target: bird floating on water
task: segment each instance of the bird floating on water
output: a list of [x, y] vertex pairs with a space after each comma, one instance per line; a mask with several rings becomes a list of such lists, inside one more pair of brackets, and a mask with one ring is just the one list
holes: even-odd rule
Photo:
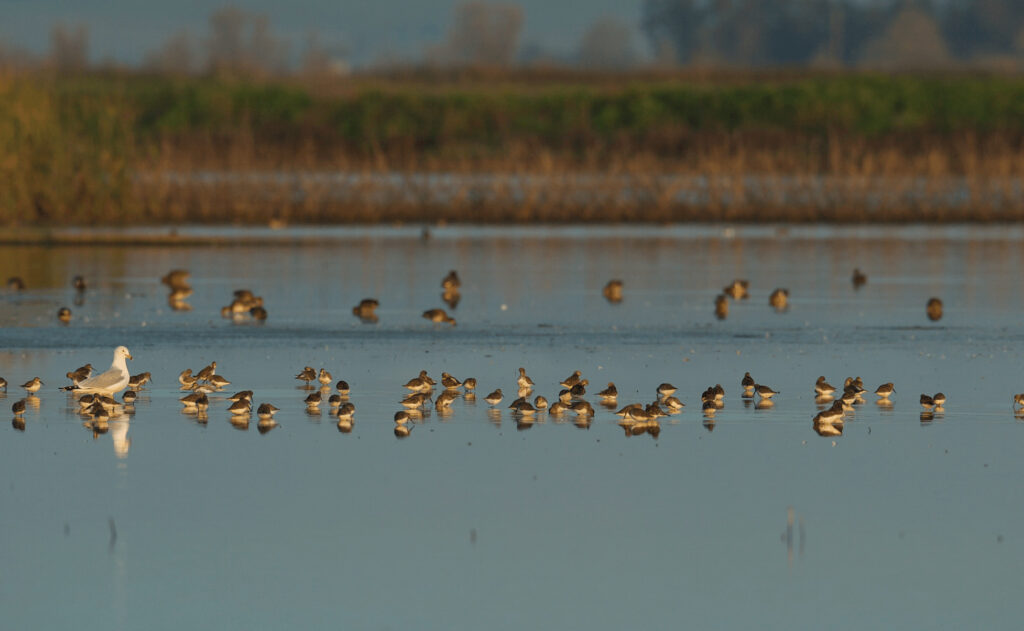
[[443, 309], [431, 309], [423, 312], [422, 317], [436, 323], [446, 323], [455, 326], [456, 324], [456, 320], [448, 315]]

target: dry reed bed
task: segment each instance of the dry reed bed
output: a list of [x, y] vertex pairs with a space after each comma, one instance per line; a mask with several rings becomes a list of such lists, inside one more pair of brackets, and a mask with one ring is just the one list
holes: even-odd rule
[[360, 78], [337, 88], [289, 83], [267, 84], [129, 76], [96, 76], [73, 80], [48, 77], [0, 77], [0, 222], [24, 225], [202, 223], [457, 221], [474, 222], [665, 221], [1016, 221], [1024, 219], [1021, 179], [1024, 174], [1024, 80], [1004, 77], [888, 77], [840, 74], [807, 78], [734, 76], [723, 82], [658, 76], [649, 78], [516, 76], [462, 79], [425, 86], [422, 80], [397, 77]]

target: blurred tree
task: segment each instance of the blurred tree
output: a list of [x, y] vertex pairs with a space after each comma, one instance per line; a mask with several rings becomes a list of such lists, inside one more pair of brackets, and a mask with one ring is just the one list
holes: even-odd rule
[[146, 54], [143, 63], [143, 67], [150, 71], [166, 74], [187, 75], [196, 71], [196, 61], [194, 53], [195, 44], [192, 37], [187, 30], [180, 30], [173, 34], [157, 49]]
[[493, 4], [477, 1], [461, 3], [456, 7], [454, 21], [446, 40], [441, 44], [428, 48], [425, 55], [428, 62], [444, 65], [474, 65], [507, 66], [514, 61], [519, 44], [524, 14], [520, 6], [511, 4]]
[[699, 0], [646, 0], [643, 6], [641, 26], [657, 52], [664, 54], [666, 50], [671, 50], [674, 60], [684, 63], [692, 61], [698, 52], [700, 45], [699, 33], [711, 12], [706, 3]]
[[888, 69], [918, 69], [948, 66], [951, 62], [949, 51], [938, 24], [934, 16], [926, 10], [909, 3], [894, 16], [881, 36], [867, 42], [861, 55], [861, 63], [869, 66]]
[[582, 36], [577, 55], [578, 62], [582, 67], [594, 69], [623, 69], [634, 65], [638, 59], [633, 44], [633, 29], [626, 22], [614, 17], [602, 17], [593, 23]]
[[1014, 50], [1018, 36], [1024, 28], [1024, 3], [1020, 0], [952, 0], [943, 18], [943, 32], [953, 53], [959, 57], [969, 59], [983, 55], [1004, 54]]
[[287, 42], [274, 36], [266, 15], [251, 14], [235, 7], [226, 7], [213, 13], [209, 18], [210, 35], [206, 43], [208, 69], [212, 74], [258, 76], [282, 73], [287, 70]]
[[57, 72], [71, 74], [84, 71], [88, 66], [89, 32], [85, 25], [80, 24], [72, 29], [58, 23], [52, 27], [50, 34], [50, 42], [49, 63]]

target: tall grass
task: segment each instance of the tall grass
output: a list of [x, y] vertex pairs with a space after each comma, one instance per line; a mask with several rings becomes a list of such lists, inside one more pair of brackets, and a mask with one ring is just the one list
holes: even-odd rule
[[[857, 182], [877, 182], [880, 176], [919, 176], [938, 182], [953, 176], [965, 178], [970, 190], [985, 191], [1024, 175], [1024, 78], [1002, 77], [841, 75], [805, 77], [735, 77], [720, 81], [673, 75], [642, 78], [572, 77], [553, 80], [523, 76], [433, 83], [413, 78], [365, 77], [330, 86], [294, 82], [266, 83], [103, 74], [68, 80], [42, 75], [0, 77], [0, 222], [44, 225], [184, 221], [261, 221], [276, 215], [304, 221], [356, 221], [421, 218], [515, 220], [568, 220], [582, 213], [595, 218], [675, 220], [717, 213], [717, 218], [816, 218], [863, 215]], [[547, 188], [513, 196], [492, 190], [485, 200], [472, 190], [439, 208], [427, 191], [387, 208], [348, 194], [342, 201], [316, 178], [241, 187], [226, 181], [200, 185], [168, 176], [205, 170], [309, 172], [342, 170], [369, 173], [400, 171], [531, 173], [546, 175]], [[833, 195], [794, 205], [792, 195], [765, 191], [764, 181], [796, 177], [843, 177]], [[656, 174], [709, 175], [714, 183], [699, 202], [682, 202]], [[579, 172], [607, 174], [611, 180], [607, 200], [581, 202], [569, 182]], [[974, 218], [994, 216], [997, 195], [977, 195]], [[890, 217], [928, 216], [929, 209], [894, 201]], [[645, 194], [614, 202], [622, 177]], [[763, 176], [754, 191], [743, 175]]]

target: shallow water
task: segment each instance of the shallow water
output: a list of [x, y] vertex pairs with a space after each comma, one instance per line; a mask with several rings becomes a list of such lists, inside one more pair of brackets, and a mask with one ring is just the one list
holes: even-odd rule
[[[1015, 587], [1024, 551], [1020, 449], [1024, 426], [1011, 412], [1010, 395], [1020, 391], [1022, 230], [1016, 228], [951, 228], [439, 228], [423, 241], [417, 228], [316, 230], [317, 244], [292, 245], [301, 229], [235, 247], [0, 247], [0, 276], [22, 275], [29, 289], [0, 292], [0, 374], [11, 382], [1, 410], [23, 396], [17, 385], [37, 375], [46, 382], [23, 430], [0, 426], [0, 457], [6, 482], [0, 489], [0, 620], [5, 628], [444, 628], [719, 628], [1014, 627], [1023, 611]], [[560, 380], [579, 368], [595, 391], [614, 380], [622, 403], [652, 400], [659, 382], [675, 383], [687, 410], [662, 422], [659, 436], [628, 436], [604, 407], [587, 428], [541, 415], [531, 427], [519, 427], [508, 409], [519, 365], [526, 367], [542, 394], [553, 400]], [[87, 362], [104, 368], [118, 343], [132, 349], [131, 370], [154, 373], [131, 416], [111, 421], [109, 433], [93, 436], [64, 392], [64, 373]], [[205, 424], [179, 412], [177, 372], [213, 361], [232, 384], [280, 407], [279, 427], [266, 434], [231, 426], [224, 399], [214, 399]], [[396, 439], [391, 420], [406, 381], [423, 369], [479, 379], [477, 401], [457, 400], [446, 418], [431, 410], [406, 439]], [[813, 431], [813, 381], [861, 374], [869, 387], [894, 380], [893, 408], [878, 407], [870, 396], [835, 438]], [[351, 382], [357, 420], [350, 435], [339, 432], [329, 411], [307, 415], [295, 374], [308, 364]], [[419, 313], [441, 305], [440, 279], [455, 268], [463, 281], [455, 328], [426, 322]], [[265, 324], [221, 319], [219, 310], [241, 286], [263, 296], [270, 316]], [[191, 312], [170, 310], [158, 278], [175, 266], [192, 270]], [[780, 391], [772, 409], [756, 409], [738, 396], [744, 370]], [[736, 277], [750, 279], [752, 298], [732, 303], [728, 319], [716, 321], [711, 304], [724, 285]], [[726, 388], [725, 408], [708, 424], [701, 415], [699, 393], [717, 382]], [[917, 396], [942, 390], [950, 397], [943, 413], [923, 422]], [[364, 296], [380, 300], [378, 324], [362, 324], [350, 311]], [[613, 276], [625, 282], [624, 302], [609, 305], [600, 289]], [[777, 286], [791, 290], [790, 310], [776, 314], [766, 297]], [[942, 297], [946, 315], [936, 324], [924, 317], [930, 296]], [[78, 305], [68, 280], [79, 272], [91, 284]], [[482, 396], [499, 386], [507, 399], [492, 411]], [[68, 327], [57, 323], [55, 310], [66, 303], [76, 314]], [[870, 277], [858, 291], [849, 280], [856, 265]], [[252, 231], [222, 230], [246, 242]]]

